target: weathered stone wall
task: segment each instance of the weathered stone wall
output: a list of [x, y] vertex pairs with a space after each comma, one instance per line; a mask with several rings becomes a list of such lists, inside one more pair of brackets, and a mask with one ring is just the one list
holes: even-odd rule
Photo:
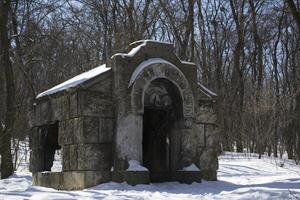
[[112, 149], [113, 123], [113, 118], [104, 118], [84, 116], [82, 117], [76, 118], [63, 121], [59, 123], [59, 143], [62, 147], [63, 157], [63, 171], [82, 170], [110, 170], [111, 165]]
[[[114, 117], [111, 92], [111, 80], [94, 84], [89, 90], [82, 90], [78, 91], [76, 96], [73, 96], [70, 102], [75, 105], [72, 113], [75, 118], [70, 118], [59, 122], [59, 143], [62, 147], [63, 157], [63, 171], [87, 170], [94, 171], [109, 171], [112, 164], [112, 149], [114, 129]], [[99, 87], [99, 85], [103, 85], [104, 87]]]
[[197, 104], [196, 114], [194, 128], [194, 138], [193, 147], [195, 155], [196, 155], [195, 160], [202, 172], [203, 178], [207, 180], [216, 180], [218, 165], [218, 154], [217, 150], [218, 140], [217, 132], [218, 134], [217, 120], [214, 106], [215, 106], [214, 100], [210, 99], [199, 92], [197, 98], [198, 101]]
[[31, 145], [31, 168], [33, 172], [39, 171], [43, 171], [44, 150], [43, 145], [46, 142], [41, 131], [43, 127], [58, 121], [58, 143], [61, 147], [62, 151], [63, 171], [87, 170], [92, 171], [109, 171], [111, 166], [112, 158], [112, 149], [114, 129], [114, 117], [112, 99], [111, 76], [107, 76], [104, 80], [100, 80], [93, 82], [88, 86], [88, 90], [84, 88], [74, 92], [57, 95], [40, 100], [36, 107], [35, 126], [31, 135], [32, 140]]

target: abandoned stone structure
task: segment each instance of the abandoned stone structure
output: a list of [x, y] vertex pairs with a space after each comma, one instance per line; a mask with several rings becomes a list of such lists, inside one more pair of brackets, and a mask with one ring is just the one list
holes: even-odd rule
[[[105, 64], [77, 76], [38, 95], [36, 101], [33, 131], [30, 138], [31, 156], [30, 170], [33, 174], [33, 184], [43, 186], [69, 190], [86, 188], [101, 183], [111, 181], [121, 182], [126, 181], [131, 184], [167, 181], [176, 181], [188, 183], [195, 181], [200, 182], [202, 178], [208, 180], [216, 180], [216, 173], [218, 166], [216, 146], [217, 138], [216, 116], [214, 112], [214, 105], [217, 95], [210, 91], [197, 81], [197, 66], [193, 63], [182, 61], [175, 55], [173, 45], [149, 40], [133, 42], [128, 48], [128, 53], [117, 53]], [[62, 172], [51, 172], [54, 154], [57, 149], [61, 149], [62, 155]]]

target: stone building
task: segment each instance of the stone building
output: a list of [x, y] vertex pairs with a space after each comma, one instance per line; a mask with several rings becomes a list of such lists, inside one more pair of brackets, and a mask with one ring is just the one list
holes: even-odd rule
[[[203, 179], [210, 180], [216, 180], [216, 173], [218, 166], [216, 143], [217, 136], [216, 117], [214, 111], [214, 105], [217, 95], [201, 85], [197, 79], [197, 66], [193, 63], [182, 61], [174, 54], [174, 49], [172, 44], [146, 40], [133, 42], [128, 48], [128, 53], [117, 53], [105, 64], [77, 76], [38, 95], [36, 99], [33, 131], [30, 138], [31, 156], [30, 169], [33, 174], [33, 184], [43, 186], [69, 190], [86, 188], [101, 183], [111, 181], [121, 182], [126, 181], [131, 184], [167, 181], [176, 181], [190, 183], [194, 181], [199, 182]], [[61, 149], [62, 155], [62, 172], [51, 172], [54, 154], [57, 149]]]

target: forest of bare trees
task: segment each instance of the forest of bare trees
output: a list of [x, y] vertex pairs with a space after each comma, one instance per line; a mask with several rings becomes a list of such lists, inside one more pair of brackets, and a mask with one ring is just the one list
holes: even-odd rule
[[115, 53], [124, 51], [126, 46], [135, 40], [150, 39], [174, 43], [177, 55], [183, 60], [190, 60], [198, 65], [200, 82], [218, 94], [217, 107], [220, 139], [219, 143], [222, 150], [255, 152], [261, 155], [266, 152], [270, 155], [281, 156], [286, 152], [289, 158], [300, 162], [300, 0], [139, 0], [122, 0], [118, 1], [110, 0], [0, 0], [0, 47], [1, 51], [0, 80], [0, 145], [2, 178], [8, 177], [13, 171], [10, 138], [17, 138], [22, 140], [29, 134], [35, 96], [40, 92], [80, 73], [103, 63]]

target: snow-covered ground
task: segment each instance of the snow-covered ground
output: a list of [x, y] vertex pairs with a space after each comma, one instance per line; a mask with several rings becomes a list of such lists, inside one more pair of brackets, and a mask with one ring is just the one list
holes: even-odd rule
[[258, 159], [256, 154], [245, 154], [227, 152], [219, 157], [220, 167], [218, 174], [218, 181], [214, 182], [210, 182], [194, 183], [190, 185], [173, 182], [161, 183], [146, 185], [129, 186], [125, 183], [115, 183], [111, 182], [80, 191], [60, 191], [48, 188], [33, 186], [31, 184], [31, 175], [27, 170], [23, 168], [17, 171], [10, 179], [0, 180], [0, 199], [57, 199], [152, 199], [231, 199], [247, 199], [251, 200], [256, 199], [300, 199], [300, 166], [293, 161], [285, 159], [276, 159], [265, 156], [261, 159]]

